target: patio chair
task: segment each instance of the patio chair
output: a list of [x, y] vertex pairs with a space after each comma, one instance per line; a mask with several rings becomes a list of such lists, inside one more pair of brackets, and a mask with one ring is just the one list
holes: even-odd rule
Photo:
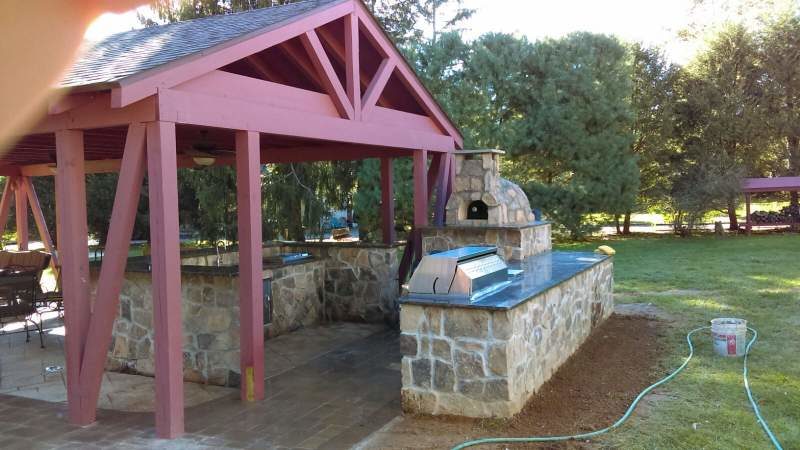
[[46, 291], [40, 291], [36, 298], [36, 302], [37, 307], [44, 308], [45, 311], [52, 311], [57, 312], [60, 318], [63, 318], [63, 294], [61, 288], [61, 267], [57, 267], [54, 269], [55, 275], [55, 283], [52, 290]]
[[47, 268], [50, 260], [50, 255], [42, 252], [16, 252], [0, 251], [0, 325], [16, 322], [23, 322], [26, 335], [26, 342], [30, 342], [29, 323], [33, 324], [39, 334], [41, 347], [44, 348], [44, 334], [40, 314], [38, 324], [34, 319], [34, 315], [38, 315], [37, 302], [37, 297], [41, 291], [40, 282], [42, 271]]

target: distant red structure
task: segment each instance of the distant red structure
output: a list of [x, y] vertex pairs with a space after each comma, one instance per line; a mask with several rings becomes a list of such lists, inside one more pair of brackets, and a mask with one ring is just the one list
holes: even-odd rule
[[751, 209], [751, 196], [753, 193], [770, 192], [796, 192], [800, 191], [800, 177], [776, 177], [772, 178], [747, 178], [743, 180], [742, 189], [745, 195], [746, 207], [746, 230], [749, 234], [752, 230]]
[[[182, 344], [178, 220], [177, 168], [211, 164], [236, 166], [240, 249], [241, 373], [255, 382], [242, 381], [242, 400], [263, 400], [262, 260], [260, 164], [381, 158], [383, 238], [393, 241], [394, 213], [391, 170], [394, 157], [413, 157], [415, 227], [428, 225], [431, 193], [437, 191], [433, 220], [441, 224], [452, 183], [453, 150], [462, 146], [461, 135], [360, 0], [310, 0], [304, 2], [129, 31], [89, 46], [59, 85], [65, 96], [51, 104], [43, 118], [0, 157], [0, 174], [10, 177], [0, 203], [0, 224], [9, 214], [11, 195], [15, 192], [19, 248], [27, 247], [27, 215], [19, 213], [30, 205], [48, 251], [54, 249], [29, 177], [56, 175], [58, 241], [65, 309], [67, 390], [70, 422], [82, 425], [94, 422], [100, 384], [118, 303], [143, 176], [148, 175], [156, 363], [156, 430], [159, 437], [172, 438], [183, 434]], [[96, 297], [90, 296], [85, 173], [120, 172]], [[414, 232], [408, 246], [421, 253], [421, 243]], [[198, 141], [208, 150], [197, 153]]]

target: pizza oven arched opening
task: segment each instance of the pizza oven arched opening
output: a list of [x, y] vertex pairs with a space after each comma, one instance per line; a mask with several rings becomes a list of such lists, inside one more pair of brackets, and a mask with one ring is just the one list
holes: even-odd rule
[[467, 212], [467, 220], [488, 220], [488, 205], [484, 202], [480, 200], [475, 200], [468, 205]]

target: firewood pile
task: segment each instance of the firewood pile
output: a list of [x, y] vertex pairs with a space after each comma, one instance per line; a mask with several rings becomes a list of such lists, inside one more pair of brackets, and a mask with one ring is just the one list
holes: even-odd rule
[[752, 223], [765, 225], [774, 224], [780, 224], [800, 222], [800, 208], [798, 207], [787, 206], [778, 211], [755, 211], [751, 213], [750, 218]]

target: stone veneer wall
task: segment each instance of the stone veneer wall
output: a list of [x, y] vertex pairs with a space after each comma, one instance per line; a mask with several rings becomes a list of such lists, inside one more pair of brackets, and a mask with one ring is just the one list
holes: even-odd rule
[[402, 395], [403, 410], [410, 413], [443, 414], [476, 417], [510, 417], [520, 411], [526, 402], [577, 349], [595, 327], [609, 316], [613, 309], [613, 262], [608, 259], [549, 289], [511, 310], [493, 310], [457, 307], [438, 307], [403, 304], [401, 309]]
[[[223, 273], [194, 273], [184, 270], [181, 276], [183, 330], [184, 380], [237, 387], [240, 379], [239, 354], [239, 318], [238, 275]], [[107, 358], [107, 369], [119, 371], [130, 371], [147, 375], [154, 375], [153, 322], [153, 307], [151, 287], [151, 274], [146, 272], [127, 271], [120, 296], [120, 310], [114, 326], [112, 345]], [[281, 334], [301, 327], [318, 323], [322, 316], [323, 261], [316, 260], [264, 271], [264, 277], [272, 277], [273, 309], [272, 322], [265, 331], [272, 335]]]
[[403, 247], [378, 244], [350, 243], [317, 243], [310, 242], [285, 244], [282, 251], [291, 252], [305, 251], [324, 261], [324, 297], [327, 319], [346, 321], [387, 322], [396, 324], [398, 319], [397, 302], [399, 295], [398, 281], [399, 253]]
[[498, 248], [498, 255], [507, 260], [521, 260], [529, 256], [552, 250], [550, 224], [545, 222], [540, 222], [531, 225], [519, 227], [472, 227], [464, 226], [428, 227], [422, 229], [424, 255], [433, 251], [448, 250], [462, 246], [479, 245], [494, 246]]

